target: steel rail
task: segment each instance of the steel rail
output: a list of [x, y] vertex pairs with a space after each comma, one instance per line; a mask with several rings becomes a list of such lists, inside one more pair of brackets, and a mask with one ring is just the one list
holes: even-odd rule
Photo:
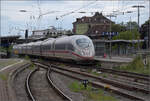
[[30, 87], [29, 80], [30, 82], [31, 76], [39, 69], [37, 68], [35, 69], [29, 73], [26, 79], [26, 83], [25, 84], [27, 92], [27, 93], [32, 101], [36, 101], [35, 97], [34, 97]]
[[47, 74], [46, 72], [47, 79], [49, 83], [58, 94], [66, 101], [72, 101], [72, 99], [65, 94], [55, 85], [51, 79], [50, 74], [51, 76], [50, 72], [51, 74], [51, 68], [42, 64], [38, 63], [34, 63], [34, 64], [39, 66], [40, 67], [45, 68], [43, 69], [47, 69]]
[[[131, 94], [129, 94], [125, 92], [120, 91], [118, 88], [113, 86], [109, 85], [111, 87], [107, 87], [107, 90], [109, 90], [119, 95], [121, 95], [125, 97], [127, 97], [131, 99], [142, 101], [145, 101], [143, 98], [135, 96]], [[76, 77], [78, 76], [73, 76], [73, 75], [61, 72], [55, 68], [52, 68], [50, 69], [55, 72], [56, 72], [69, 77], [76, 79], [80, 81], [81, 81], [85, 80], [82, 78]], [[106, 85], [102, 83], [98, 82], [89, 81], [90, 84], [94, 86], [102, 88], [106, 88]], [[49, 68], [49, 66], [47, 65], [46, 65], [39, 63], [35, 63], [36, 65], [43, 66]], [[52, 67], [53, 67], [53, 65], [51, 66]]]
[[90, 77], [96, 79], [97, 79], [105, 83], [111, 84], [111, 85], [119, 87], [125, 89], [131, 90], [140, 91], [144, 93], [149, 94], [150, 92], [150, 91], [145, 89], [136, 87], [134, 86], [129, 86], [122, 83], [119, 83], [115, 81], [109, 79], [96, 76], [91, 74], [78, 71], [73, 70], [66, 68], [62, 68], [55, 65], [53, 65], [51, 66], [62, 70], [63, 70], [78, 74]]
[[52, 72], [50, 68], [49, 68], [47, 72], [47, 78], [49, 82], [55, 90], [56, 92], [57, 90], [57, 93], [61, 96], [62, 96], [65, 101], [72, 101], [72, 99], [66, 95], [58, 88], [56, 86], [51, 79], [50, 75], [52, 75], [50, 73]]
[[150, 75], [142, 74], [131, 72], [124, 71], [111, 69], [105, 68], [99, 68], [101, 71], [106, 72], [113, 73], [124, 76], [131, 77], [137, 79], [146, 80], [150, 81]]
[[[121, 95], [125, 97], [129, 98], [133, 100], [133, 99], [136, 100], [141, 101], [145, 101], [145, 100], [139, 97], [135, 96], [131, 94], [129, 94], [125, 92], [120, 91], [118, 88], [114, 87], [109, 85], [109, 87], [107, 87], [108, 85], [102, 83], [90, 81], [88, 82], [93, 86], [103, 88], [108, 90], [116, 94]], [[80, 81], [83, 81], [84, 79], [78, 77], [65, 73], [59, 71], [55, 69], [52, 69], [52, 71], [54, 71], [63, 75], [76, 79]]]
[[[51, 67], [53, 67], [63, 70], [68, 71], [74, 73], [75, 73], [86, 76], [99, 80], [102, 82], [110, 84], [114, 86], [118, 87], [132, 91], [139, 91], [144, 93], [149, 94], [150, 92], [148, 89], [145, 89], [133, 86], [126, 85], [122, 83], [117, 82], [109, 79], [96, 76], [91, 74], [78, 71], [73, 70], [66, 68], [62, 68], [58, 66], [54, 65], [51, 65]], [[49, 65], [44, 63], [45, 66], [49, 66]], [[39, 61], [38, 63], [40, 63]], [[43, 64], [42, 62], [41, 64]]]

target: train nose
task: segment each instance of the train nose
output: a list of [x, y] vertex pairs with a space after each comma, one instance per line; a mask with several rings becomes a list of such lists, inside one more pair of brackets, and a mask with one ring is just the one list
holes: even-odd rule
[[90, 57], [92, 56], [92, 52], [90, 50], [86, 49], [87, 50], [82, 50], [82, 52], [81, 52], [83, 56]]

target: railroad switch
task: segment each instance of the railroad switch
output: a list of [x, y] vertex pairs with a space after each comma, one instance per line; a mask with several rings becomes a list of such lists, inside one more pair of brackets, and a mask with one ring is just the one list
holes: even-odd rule
[[87, 87], [87, 85], [89, 81], [86, 79], [82, 81], [82, 85], [83, 83], [85, 90]]

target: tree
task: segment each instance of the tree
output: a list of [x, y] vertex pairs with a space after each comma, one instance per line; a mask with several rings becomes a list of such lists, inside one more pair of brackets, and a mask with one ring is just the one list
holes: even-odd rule
[[112, 24], [111, 29], [112, 32], [119, 32], [126, 31], [126, 27], [124, 25], [116, 24]]
[[126, 26], [125, 24], [126, 28], [126, 29], [130, 30], [131, 29], [136, 29], [137, 30], [138, 29], [138, 25], [137, 22], [133, 21], [133, 22], [128, 21], [130, 22], [127, 22]]
[[135, 39], [135, 40], [139, 39], [140, 34], [139, 33], [136, 29], [132, 29], [134, 30], [121, 32], [120, 31], [119, 35], [113, 37], [112, 39], [115, 40], [121, 39], [126, 40], [130, 40]]
[[148, 36], [149, 30], [150, 30], [149, 26], [150, 22], [150, 19], [145, 22], [145, 23], [141, 25], [140, 31], [141, 35], [141, 38], [144, 39], [144, 37]]
[[150, 47], [150, 17], [149, 20], [148, 20], [143, 24], [141, 26], [140, 30], [141, 36], [139, 36], [143, 39], [148, 39], [148, 40], [144, 42], [143, 47], [143, 48], [147, 48]]

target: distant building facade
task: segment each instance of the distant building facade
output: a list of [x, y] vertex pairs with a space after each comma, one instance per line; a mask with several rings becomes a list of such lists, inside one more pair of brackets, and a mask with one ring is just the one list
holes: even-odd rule
[[35, 30], [33, 31], [31, 36], [28, 38], [33, 39], [38, 39], [43, 38], [56, 37], [62, 35], [71, 34], [72, 32], [68, 30], [63, 30], [61, 29], [59, 30], [54, 27], [49, 28], [51, 29], [37, 30]]
[[104, 16], [103, 17], [102, 13], [96, 12], [94, 16], [90, 17], [87, 17], [85, 16], [81, 18], [77, 18], [76, 20], [77, 21], [73, 23], [73, 33], [78, 34], [86, 34], [86, 35], [91, 37], [95, 39], [96, 38], [98, 37], [96, 36], [104, 36], [105, 31], [106, 32], [109, 32], [110, 30], [110, 24], [113, 23], [112, 21], [108, 19]]

